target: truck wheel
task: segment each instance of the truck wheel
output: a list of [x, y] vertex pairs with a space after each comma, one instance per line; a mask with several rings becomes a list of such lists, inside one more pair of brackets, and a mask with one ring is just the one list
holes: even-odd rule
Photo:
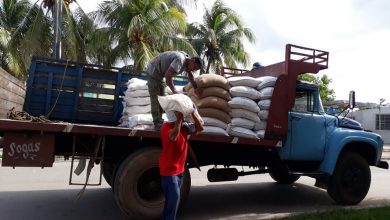
[[114, 174], [115, 166], [116, 164], [110, 161], [105, 161], [102, 163], [100, 163], [102, 171], [102, 174], [107, 183], [112, 187], [113, 186]]
[[[158, 159], [161, 152], [160, 148], [149, 147], [137, 151], [130, 155], [120, 164], [116, 173], [114, 188], [114, 193], [116, 201], [121, 210], [127, 215], [135, 219], [158, 219], [162, 212], [165, 200], [163, 191], [161, 187], [161, 179], [158, 166]], [[188, 195], [191, 182], [190, 174], [187, 169], [181, 190], [181, 201], [184, 201]]]
[[291, 175], [286, 164], [282, 162], [275, 162], [275, 163], [271, 165], [270, 171], [269, 174], [273, 180], [280, 184], [291, 184], [297, 181], [300, 177], [301, 176], [297, 176]]
[[330, 178], [327, 191], [331, 198], [338, 203], [345, 205], [353, 205], [357, 204], [364, 199], [367, 194], [370, 187], [371, 177], [370, 169], [368, 163], [363, 157], [356, 153], [351, 152], [342, 156], [337, 163], [333, 174]]

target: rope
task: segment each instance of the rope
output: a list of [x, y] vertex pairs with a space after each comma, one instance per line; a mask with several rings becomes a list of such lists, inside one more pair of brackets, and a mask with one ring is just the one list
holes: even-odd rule
[[36, 122], [49, 123], [59, 123], [63, 121], [54, 121], [50, 120], [44, 116], [40, 116], [36, 117], [37, 116], [32, 116], [26, 112], [22, 111], [17, 111], [16, 112], [15, 107], [12, 107], [7, 114], [7, 118], [10, 119], [24, 121]]

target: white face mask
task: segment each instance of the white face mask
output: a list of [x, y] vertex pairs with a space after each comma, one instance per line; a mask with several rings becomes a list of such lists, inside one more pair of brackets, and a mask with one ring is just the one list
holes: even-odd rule
[[172, 111], [168, 111], [170, 112], [166, 112], [166, 117], [167, 115], [168, 122], [175, 122], [177, 119], [174, 112]]

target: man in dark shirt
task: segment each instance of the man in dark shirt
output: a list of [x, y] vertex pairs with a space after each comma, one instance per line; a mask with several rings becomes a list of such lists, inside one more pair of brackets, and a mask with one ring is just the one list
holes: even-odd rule
[[[197, 86], [194, 80], [192, 72], [201, 69], [202, 65], [201, 59], [199, 57], [195, 57], [189, 58], [188, 55], [183, 52], [175, 51], [168, 51], [162, 53], [155, 57], [148, 63], [147, 68], [147, 82], [150, 95], [151, 105], [151, 111], [154, 125], [156, 130], [159, 130], [163, 122], [162, 115], [163, 111], [160, 106], [158, 102], [157, 96], [165, 95], [165, 87], [167, 83], [173, 94], [178, 93], [175, 88], [173, 81], [173, 76], [182, 73], [183, 71], [186, 72], [189, 80], [195, 90], [195, 93], [200, 94], [201, 90]], [[166, 84], [164, 82], [164, 77], [166, 81]]]

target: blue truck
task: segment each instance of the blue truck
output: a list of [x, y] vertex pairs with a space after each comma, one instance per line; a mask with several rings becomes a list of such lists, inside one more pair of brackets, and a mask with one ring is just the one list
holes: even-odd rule
[[[0, 132], [3, 137], [3, 155], [2, 166], [52, 167], [55, 156], [63, 156], [71, 161], [70, 185], [72, 183], [73, 163], [79, 160], [88, 159], [87, 173], [96, 164], [100, 164], [101, 175], [113, 189], [113, 193], [117, 204], [124, 213], [133, 219], [156, 219], [160, 216], [164, 203], [158, 167], [158, 158], [161, 151], [160, 133], [153, 130], [139, 130], [117, 127], [122, 109], [121, 100], [126, 87], [125, 83], [133, 77], [144, 78], [144, 73], [126, 69], [110, 68], [61, 60], [42, 58], [34, 58], [30, 69], [24, 111], [39, 119], [34, 121], [27, 117], [20, 117], [26, 120], [0, 119]], [[208, 172], [208, 181], [233, 181], [244, 175], [261, 174], [268, 174], [279, 184], [292, 184], [302, 176], [309, 176], [316, 180], [316, 186], [327, 190], [330, 197], [339, 204], [348, 205], [357, 204], [364, 199], [370, 187], [371, 179], [370, 166], [388, 169], [388, 163], [381, 160], [383, 141], [380, 135], [363, 129], [359, 123], [348, 118], [327, 115], [322, 107], [318, 85], [297, 81], [298, 75], [306, 73], [315, 74], [328, 67], [329, 52], [288, 44], [286, 50], [284, 61], [250, 71], [223, 68], [221, 73], [227, 77], [238, 73], [251, 77], [270, 76], [277, 77], [273, 94], [264, 138], [258, 140], [238, 137], [229, 137], [206, 134], [199, 134], [189, 138], [191, 150], [181, 195], [183, 202], [189, 194], [191, 183], [190, 168], [214, 165]], [[257, 168], [250, 171], [238, 171], [234, 166], [245, 166]], [[350, 108], [354, 108], [355, 96], [351, 91], [349, 103]], [[47, 116], [51, 121], [39, 120], [41, 115]], [[177, 79], [175, 84], [185, 84], [185, 80]]]

